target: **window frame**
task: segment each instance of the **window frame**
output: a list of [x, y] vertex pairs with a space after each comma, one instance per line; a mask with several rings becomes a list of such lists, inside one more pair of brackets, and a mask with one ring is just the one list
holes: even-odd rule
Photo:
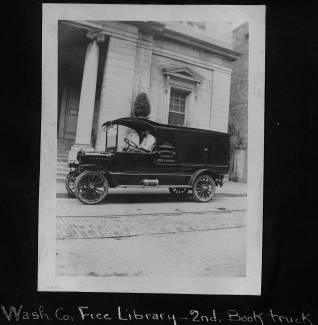
[[[180, 124], [173, 124], [169, 123], [169, 118], [170, 112], [178, 114], [184, 114], [184, 120], [182, 125], [180, 126], [186, 126], [187, 124], [188, 115], [189, 105], [189, 99], [192, 94], [192, 89], [178, 86], [172, 84], [172, 85], [169, 86], [168, 101], [167, 124], [172, 125], [174, 125], [178, 126]], [[174, 90], [179, 91], [185, 94], [185, 99], [184, 112], [170, 110], [171, 91]]]

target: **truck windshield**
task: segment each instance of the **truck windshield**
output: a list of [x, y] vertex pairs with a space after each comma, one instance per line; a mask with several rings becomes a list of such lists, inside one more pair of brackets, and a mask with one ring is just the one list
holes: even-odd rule
[[116, 124], [112, 125], [110, 125], [106, 130], [106, 151], [116, 151], [117, 147], [117, 141], [118, 125]]
[[140, 138], [138, 133], [133, 129], [126, 126], [121, 125], [117, 124], [113, 124], [115, 125], [112, 125], [106, 129], [106, 151], [110, 151], [115, 152], [115, 151], [122, 152], [127, 150], [129, 146], [128, 145], [124, 140], [126, 138], [134, 143], [138, 146], [140, 143]]

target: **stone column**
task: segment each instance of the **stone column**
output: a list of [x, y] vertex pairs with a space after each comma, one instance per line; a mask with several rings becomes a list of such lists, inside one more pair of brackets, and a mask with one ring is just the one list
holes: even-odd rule
[[136, 41], [132, 40], [130, 41], [110, 36], [108, 46], [108, 50], [104, 68], [98, 123], [97, 136], [95, 148], [98, 152], [100, 150], [105, 150], [105, 131], [100, 127], [104, 122], [122, 117], [130, 116], [132, 104], [133, 104], [133, 89], [135, 72], [136, 50]]
[[72, 147], [69, 153], [69, 160], [75, 160], [77, 153], [80, 149], [91, 151], [93, 150], [91, 143], [91, 136], [94, 111], [97, 76], [98, 72], [99, 50], [99, 43], [103, 42], [105, 39], [104, 35], [96, 31], [89, 31], [86, 35], [90, 41], [87, 47], [86, 52], [83, 74], [79, 105], [77, 125], [75, 144]]

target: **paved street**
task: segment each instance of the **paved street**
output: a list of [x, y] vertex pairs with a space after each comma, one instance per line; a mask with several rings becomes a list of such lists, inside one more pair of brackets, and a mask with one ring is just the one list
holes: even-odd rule
[[104, 203], [92, 206], [84, 205], [76, 199], [67, 198], [62, 184], [58, 184], [57, 203], [57, 275], [103, 276], [245, 276], [246, 248], [245, 238], [246, 220], [246, 184], [227, 182], [221, 189], [217, 187], [217, 194], [210, 203], [196, 203], [190, 195], [181, 198], [172, 196], [166, 189], [113, 189]]

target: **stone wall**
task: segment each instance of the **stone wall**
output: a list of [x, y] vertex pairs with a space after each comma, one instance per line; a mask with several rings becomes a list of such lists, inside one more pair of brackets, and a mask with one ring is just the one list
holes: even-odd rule
[[138, 93], [144, 92], [149, 95], [150, 77], [151, 68], [152, 52], [153, 40], [152, 35], [147, 35], [140, 33], [139, 34], [136, 51], [135, 70], [134, 84], [133, 95], [133, 103]]
[[211, 129], [217, 131], [224, 132], [228, 132], [228, 119], [229, 111], [230, 93], [231, 75], [220, 71], [213, 71], [213, 85], [212, 96]]
[[[233, 33], [234, 43], [234, 50], [235, 50], [241, 53], [241, 57], [233, 64], [233, 68], [231, 86], [229, 124], [231, 131], [235, 133], [232, 137], [231, 156], [233, 163], [234, 161], [234, 157], [244, 157], [241, 155], [237, 155], [236, 151], [241, 148], [246, 152], [245, 156], [247, 157], [248, 133], [248, 34], [248, 24], [246, 23], [237, 28]], [[238, 171], [240, 178], [234, 172], [230, 173], [230, 179], [246, 182], [247, 180], [247, 158], [242, 158], [244, 163], [238, 162], [239, 165], [242, 170]], [[233, 167], [231, 170], [235, 170]]]
[[188, 67], [205, 78], [199, 86], [196, 98], [193, 97], [188, 100], [188, 114], [192, 117], [187, 120], [187, 126], [209, 129], [209, 125], [211, 102], [211, 87], [212, 71], [198, 67], [165, 57], [157, 55], [153, 55], [151, 68], [150, 91], [150, 98], [152, 106], [152, 113], [151, 117], [156, 120], [163, 123], [167, 123], [168, 119], [169, 93], [165, 91], [165, 78], [162, 72], [162, 69], [168, 66], [183, 67]]
[[205, 68], [189, 63], [187, 63], [157, 54], [153, 54], [152, 60], [150, 80], [150, 97], [152, 108], [151, 118], [163, 123], [167, 123], [168, 117], [169, 94], [165, 92], [165, 79], [162, 73], [162, 69], [168, 66], [183, 67], [187, 67], [204, 77], [204, 79], [198, 88], [197, 93], [192, 95], [192, 98], [188, 100], [188, 113], [189, 117], [187, 126], [205, 129], [209, 129], [227, 133], [228, 125], [229, 97], [230, 91], [230, 74], [227, 72]]

